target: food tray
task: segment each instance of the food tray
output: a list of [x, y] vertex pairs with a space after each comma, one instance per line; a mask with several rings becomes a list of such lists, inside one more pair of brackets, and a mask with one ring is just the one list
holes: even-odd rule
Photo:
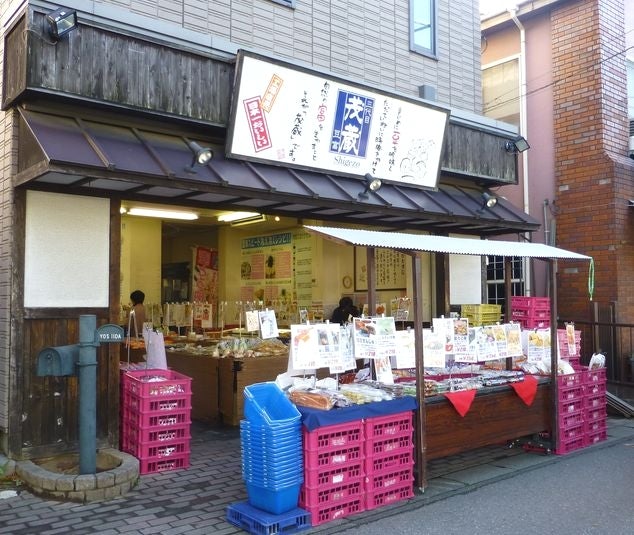
[[189, 466], [190, 456], [189, 452], [181, 455], [158, 460], [156, 459], [139, 459], [140, 463], [140, 474], [144, 475], [145, 474], [156, 473], [188, 468]]
[[191, 378], [182, 374], [171, 370], [151, 369], [143, 369], [141, 370], [131, 370], [123, 374], [123, 381], [124, 391], [128, 392], [140, 397], [170, 397], [191, 394]]
[[304, 429], [303, 436], [304, 449], [309, 451], [320, 450], [320, 452], [327, 450], [338, 449], [361, 444], [364, 438], [363, 425], [361, 420], [357, 420], [345, 423], [320, 427], [312, 431]]
[[306, 468], [304, 471], [305, 485], [309, 487], [316, 487], [321, 486], [347, 483], [359, 477], [364, 477], [363, 460], [359, 462], [324, 470], [320, 468], [316, 469], [310, 469]]
[[313, 507], [328, 503], [333, 503], [339, 501], [344, 501], [354, 497], [360, 496], [364, 491], [364, 481], [362, 477], [344, 484], [332, 485], [312, 488], [305, 485], [301, 487], [299, 502], [300, 507]]
[[365, 435], [367, 439], [373, 439], [391, 436], [411, 436], [413, 429], [412, 420], [413, 422], [413, 411], [405, 411], [400, 413], [366, 419], [364, 424], [365, 428]]
[[365, 499], [366, 510], [371, 510], [379, 507], [384, 506], [413, 497], [413, 485], [411, 481], [410, 482], [386, 489], [366, 492]]
[[252, 535], [273, 535], [292, 534], [311, 528], [310, 513], [300, 508], [296, 508], [278, 515], [272, 514], [253, 507], [246, 502], [240, 502], [227, 507], [227, 521]]
[[347, 517], [365, 510], [365, 501], [363, 496], [357, 496], [348, 501], [340, 502], [333, 504], [325, 504], [315, 507], [304, 507], [311, 513], [311, 518], [312, 526], [316, 526], [328, 522]]

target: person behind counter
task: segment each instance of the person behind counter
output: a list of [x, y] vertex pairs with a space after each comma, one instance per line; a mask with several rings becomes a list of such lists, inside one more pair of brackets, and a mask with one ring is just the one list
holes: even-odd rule
[[135, 290], [130, 295], [130, 299], [132, 304], [131, 317], [132, 320], [130, 329], [131, 331], [131, 335], [138, 338], [143, 336], [142, 331], [146, 318], [144, 303], [145, 295], [141, 290]]
[[349, 296], [345, 296], [340, 299], [338, 307], [334, 309], [330, 321], [333, 323], [337, 323], [341, 324], [349, 322], [351, 317], [359, 317], [360, 315], [359, 309], [354, 305], [352, 300]]

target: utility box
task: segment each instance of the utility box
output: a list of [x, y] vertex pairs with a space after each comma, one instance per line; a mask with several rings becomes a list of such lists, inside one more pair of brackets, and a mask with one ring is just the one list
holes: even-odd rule
[[79, 344], [74, 344], [65, 346], [49, 347], [43, 349], [38, 353], [37, 368], [37, 376], [73, 376], [77, 375], [76, 366], [79, 360]]

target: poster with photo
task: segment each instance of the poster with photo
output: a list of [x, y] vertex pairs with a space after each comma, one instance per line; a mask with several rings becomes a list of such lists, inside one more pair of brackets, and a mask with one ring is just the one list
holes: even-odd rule
[[328, 367], [331, 374], [344, 372], [345, 368], [340, 349], [340, 326], [337, 324], [319, 324], [314, 326], [317, 333], [318, 347], [317, 345], [318, 355], [318, 367]]
[[423, 329], [423, 355], [425, 368], [444, 368], [446, 364], [445, 339], [446, 341], [445, 333], [438, 333], [435, 328], [433, 329]]
[[376, 334], [375, 325], [373, 320], [369, 318], [353, 318], [353, 335], [355, 358], [358, 359], [373, 359], [376, 355], [376, 341], [375, 343]]
[[261, 339], [275, 338], [279, 336], [279, 332], [276, 319], [274, 310], [267, 309], [258, 312], [259, 318], [260, 332]]
[[478, 359], [477, 343], [478, 341], [476, 328], [472, 327], [467, 327], [466, 348], [464, 348], [463, 343], [456, 342], [456, 352], [454, 355], [455, 362], [470, 363], [477, 363]]
[[340, 344], [340, 350], [344, 368], [344, 371], [351, 370], [355, 370], [357, 366], [354, 353], [353, 336], [353, 328], [352, 324], [339, 326]]
[[576, 341], [574, 324], [566, 324], [566, 339], [568, 347], [568, 355], [572, 357], [577, 356], [577, 348]]
[[519, 357], [523, 356], [522, 338], [520, 325], [516, 323], [512, 323], [503, 325], [506, 333], [507, 347], [507, 357]]
[[497, 348], [497, 344], [492, 327], [488, 326], [480, 326], [475, 328], [477, 361], [486, 361], [495, 360], [500, 359]]
[[245, 322], [246, 330], [249, 332], [257, 331], [259, 329], [260, 323], [258, 311], [254, 310], [247, 310], [245, 313]]
[[407, 369], [416, 367], [415, 344], [415, 332], [411, 329], [396, 331], [395, 336], [396, 350], [396, 354], [392, 359], [393, 367], [397, 369]]
[[432, 323], [433, 331], [439, 336], [443, 343], [445, 353], [452, 355], [454, 352], [454, 343], [455, 333], [454, 328], [455, 318], [448, 318], [442, 317], [440, 318], [433, 318]]
[[453, 330], [454, 328], [454, 338], [453, 342], [454, 346], [454, 360], [457, 362], [472, 362], [475, 357], [473, 353], [473, 348], [470, 348], [469, 339], [469, 326], [468, 319], [464, 318], [457, 319], [454, 319]]
[[301, 370], [314, 369], [318, 368], [319, 344], [317, 333], [313, 325], [298, 325], [292, 324], [290, 328], [291, 330], [290, 359], [292, 363], [292, 368], [296, 370]]
[[373, 360], [374, 370], [375, 368], [376, 380], [380, 383], [390, 385], [394, 384], [394, 378], [392, 372], [390, 357], [386, 356], [381, 356], [383, 357], [378, 357]]
[[407, 321], [409, 316], [409, 311], [411, 299], [407, 297], [400, 297], [390, 300], [390, 315], [394, 317], [395, 321]]
[[546, 330], [541, 330], [523, 331], [523, 342], [526, 348], [527, 362], [532, 363], [544, 361], [550, 358], [550, 349], [551, 345], [550, 340], [550, 329]]
[[507, 338], [506, 330], [504, 325], [497, 324], [492, 326], [491, 327], [494, 339], [495, 339], [499, 358], [505, 358], [509, 357]]
[[376, 343], [376, 358], [381, 358], [390, 357], [396, 355], [396, 331], [394, 318], [390, 316], [387, 317], [375, 318], [374, 322], [376, 335], [375, 341]]

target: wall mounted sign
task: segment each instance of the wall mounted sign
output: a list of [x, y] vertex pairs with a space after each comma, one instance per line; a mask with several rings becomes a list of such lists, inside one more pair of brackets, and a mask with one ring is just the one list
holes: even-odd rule
[[240, 51], [237, 58], [236, 77], [226, 151], [230, 157], [362, 177], [368, 173], [381, 179], [436, 189], [449, 111], [417, 100], [394, 96], [321, 73]]

